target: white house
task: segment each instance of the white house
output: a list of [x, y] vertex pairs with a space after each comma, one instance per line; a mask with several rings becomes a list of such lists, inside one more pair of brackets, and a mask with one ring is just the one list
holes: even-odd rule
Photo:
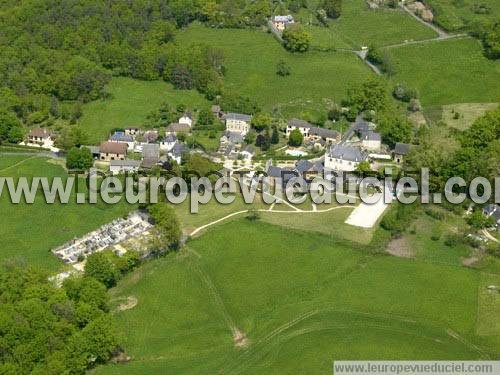
[[50, 130], [42, 128], [38, 128], [31, 130], [27, 137], [27, 142], [21, 142], [21, 145], [25, 145], [33, 147], [37, 147], [49, 149], [54, 152], [60, 151], [54, 147], [54, 134]]
[[177, 162], [177, 164], [181, 164], [182, 160], [182, 156], [189, 151], [188, 147], [184, 144], [182, 143], [176, 142], [174, 146], [168, 153], [169, 157]]
[[362, 147], [367, 150], [372, 151], [379, 151], [381, 147], [381, 137], [380, 133], [375, 132], [371, 131], [361, 132], [361, 137]]
[[234, 113], [228, 113], [225, 117], [226, 127], [226, 131], [231, 132], [236, 132], [241, 134], [246, 135], [250, 129], [250, 125], [252, 117], [251, 115], [242, 114]]
[[350, 172], [348, 171], [355, 171], [359, 164], [367, 159], [367, 156], [359, 148], [347, 145], [341, 144], [336, 144], [331, 147], [329, 151], [325, 156], [325, 168], [330, 170]]
[[255, 153], [255, 152], [254, 148], [250, 145], [245, 146], [240, 152], [240, 155], [244, 156], [242, 157], [248, 160], [251, 160]]
[[177, 141], [177, 137], [173, 134], [168, 134], [161, 140], [160, 145], [160, 150], [168, 152], [169, 151], [173, 148]]
[[183, 125], [187, 125], [190, 127], [192, 127], [193, 123], [192, 114], [188, 112], [185, 112], [182, 117], [179, 118], [178, 123]]
[[112, 174], [115, 175], [126, 172], [133, 173], [138, 171], [141, 164], [141, 161], [135, 160], [130, 160], [126, 159], [128, 160], [111, 160], [109, 169]]
[[295, 23], [294, 19], [292, 15], [287, 15], [281, 16], [283, 15], [278, 15], [273, 17], [272, 17], [271, 21], [273, 25], [274, 28], [279, 31], [282, 32], [286, 29], [285, 28]]

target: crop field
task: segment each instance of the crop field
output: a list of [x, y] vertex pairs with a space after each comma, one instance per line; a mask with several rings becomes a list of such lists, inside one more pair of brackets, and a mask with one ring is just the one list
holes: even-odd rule
[[[23, 258], [30, 264], [43, 267], [51, 271], [55, 271], [61, 268], [63, 264], [49, 250], [77, 236], [87, 233], [108, 222], [125, 214], [134, 208], [126, 204], [122, 204], [110, 206], [100, 203], [93, 205], [77, 205], [74, 199], [67, 204], [45, 204], [42, 196], [38, 195], [33, 204], [22, 203], [15, 205], [10, 202], [4, 186], [4, 191], [0, 200], [0, 209], [2, 213], [0, 217], [0, 260], [16, 257]], [[22, 177], [45, 176], [50, 178], [57, 177], [65, 178], [67, 174], [60, 165], [55, 164], [51, 159], [36, 157], [24, 157], [25, 161], [21, 163], [20, 156], [0, 155], [0, 162], [3, 167], [0, 171], [0, 177]], [[10, 164], [11, 168], [6, 167]]]
[[433, 106], [467, 102], [476, 103], [500, 102], [500, 87], [497, 82], [500, 75], [500, 61], [491, 61], [484, 57], [480, 43], [476, 39], [466, 38], [467, 39], [451, 40], [406, 46], [387, 50], [396, 68], [396, 73], [393, 79], [394, 83], [404, 83], [419, 90], [423, 106]]
[[179, 104], [183, 104], [192, 109], [208, 107], [209, 103], [200, 94], [193, 90], [174, 90], [172, 86], [162, 81], [141, 81], [128, 78], [119, 77], [112, 79], [106, 90], [112, 95], [110, 99], [94, 101], [83, 106], [83, 116], [79, 123], [89, 136], [91, 143], [96, 143], [106, 139], [112, 129], [130, 126], [142, 127], [147, 115], [156, 110], [165, 102], [169, 103], [174, 107]]
[[219, 373], [323, 373], [331, 371], [332, 361], [338, 359], [466, 359], [498, 358], [500, 337], [496, 331], [483, 336], [484, 324], [499, 323], [494, 309], [498, 309], [498, 295], [488, 298], [482, 294], [486, 283], [499, 283], [500, 277], [460, 267], [380, 255], [369, 255], [362, 245], [316, 234], [241, 219], [221, 224], [209, 230], [201, 237], [188, 242], [186, 249], [162, 259], [148, 263], [122, 281], [111, 293], [117, 299], [133, 296], [139, 301], [134, 308], [116, 313], [115, 318], [124, 338], [124, 346], [132, 361], [128, 364], [103, 366], [97, 369], [98, 374], [132, 374], [162, 372]]
[[370, 10], [367, 6], [365, 0], [351, 0], [344, 2], [342, 16], [337, 20], [330, 22], [331, 29], [343, 39], [349, 42], [354, 48], [358, 49], [362, 46], [373, 46], [378, 47], [401, 43], [406, 41], [430, 39], [438, 36], [434, 31], [419, 22], [400, 9], [388, 9]]
[[[473, 0], [427, 0], [426, 2], [433, 8], [435, 15], [435, 22], [444, 28], [451, 31], [460, 30], [466, 28], [470, 24], [477, 22], [491, 21], [500, 16], [500, 3], [496, 0], [483, 0], [479, 1]], [[481, 5], [486, 6], [489, 10], [489, 12], [482, 14], [474, 11], [474, 5]]]
[[[193, 43], [204, 43], [216, 46], [225, 51], [225, 63], [227, 70], [225, 81], [227, 87], [256, 101], [265, 109], [270, 110], [291, 105], [288, 109], [293, 116], [299, 116], [302, 111], [309, 108], [315, 104], [330, 100], [340, 101], [345, 95], [349, 86], [363, 82], [373, 74], [353, 53], [343, 52], [310, 52], [303, 54], [290, 54], [275, 40], [271, 34], [258, 30], [240, 29], [236, 30], [220, 29], [211, 29], [195, 23], [177, 36], [177, 42], [186, 45]], [[291, 75], [287, 77], [281, 77], [276, 74], [276, 65], [281, 60], [286, 61], [291, 68]]]

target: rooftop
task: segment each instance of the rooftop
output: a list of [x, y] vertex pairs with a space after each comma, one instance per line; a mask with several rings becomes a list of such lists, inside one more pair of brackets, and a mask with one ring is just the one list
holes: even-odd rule
[[111, 142], [102, 142], [99, 149], [101, 153], [124, 154], [126, 154], [128, 147], [129, 146], [125, 143]]
[[225, 117], [226, 120], [236, 120], [240, 121], [249, 122], [251, 121], [252, 117], [251, 115], [235, 113], [227, 113]]
[[337, 144], [332, 146], [328, 155], [333, 158], [356, 162], [360, 162], [365, 160], [366, 156], [359, 148], [341, 144]]

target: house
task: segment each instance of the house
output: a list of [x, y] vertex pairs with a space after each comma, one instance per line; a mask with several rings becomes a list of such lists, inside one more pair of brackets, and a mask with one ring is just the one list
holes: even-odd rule
[[134, 149], [135, 145], [135, 143], [134, 138], [130, 135], [126, 135], [125, 131], [116, 131], [109, 139], [110, 142], [126, 143], [127, 144], [129, 149]]
[[286, 29], [285, 28], [295, 23], [293, 16], [292, 15], [288, 15], [280, 16], [282, 15], [278, 15], [272, 17], [271, 21], [274, 28], [279, 31], [282, 32]]
[[129, 172], [133, 173], [138, 171], [141, 164], [141, 162], [137, 160], [131, 160], [128, 159], [124, 160], [112, 160], [110, 163], [109, 171], [114, 175], [116, 175], [122, 173]]
[[185, 112], [182, 117], [179, 118], [178, 123], [182, 125], [187, 125], [191, 128], [193, 124], [193, 120], [192, 115], [190, 112]]
[[500, 205], [496, 204], [487, 204], [483, 209], [483, 214], [487, 217], [492, 218], [496, 227], [500, 227]]
[[255, 149], [250, 145], [245, 146], [240, 152], [240, 156], [241, 155], [246, 159], [251, 160], [252, 158], [255, 154]]
[[381, 147], [381, 137], [380, 133], [375, 132], [371, 130], [369, 130], [365, 132], [361, 132], [360, 136], [362, 144], [362, 147], [367, 150], [374, 151], [379, 151]]
[[218, 105], [213, 105], [211, 108], [211, 112], [215, 118], [216, 118], [220, 120], [224, 115], [225, 114], [221, 111], [221, 107]]
[[26, 144], [29, 146], [36, 146], [49, 149], [52, 149], [54, 145], [54, 134], [50, 130], [42, 128], [35, 128], [37, 129], [32, 129], [28, 135]]
[[126, 143], [116, 142], [108, 142], [110, 141], [101, 143], [99, 150], [100, 154], [99, 159], [103, 161], [121, 160], [125, 160], [127, 152], [128, 146]]
[[287, 138], [293, 130], [297, 129], [300, 131], [304, 138], [308, 138], [309, 136], [309, 131], [314, 126], [306, 121], [297, 119], [292, 119], [287, 122], [286, 134]]
[[287, 122], [286, 134], [287, 138], [293, 130], [298, 129], [303, 136], [306, 142], [312, 142], [315, 144], [319, 144], [323, 147], [327, 144], [331, 144], [338, 143], [341, 139], [341, 134], [338, 132], [333, 130], [316, 127], [306, 121], [297, 119], [292, 119]]
[[325, 168], [330, 170], [341, 171], [355, 171], [359, 164], [367, 159], [367, 155], [361, 151], [358, 147], [355, 147], [343, 144], [338, 144], [331, 146], [329, 152], [325, 156]]
[[404, 160], [404, 157], [408, 154], [410, 150], [410, 146], [409, 144], [401, 143], [396, 143], [393, 152], [394, 157], [393, 158], [394, 162], [401, 164]]
[[324, 168], [321, 161], [314, 162], [314, 163], [307, 160], [299, 160], [296, 164], [294, 170], [302, 177], [307, 181], [312, 181], [314, 178], [322, 173]]
[[125, 129], [125, 135], [134, 137], [135, 136], [140, 132], [139, 128], [134, 127], [130, 127]]
[[160, 146], [157, 144], [144, 144], [142, 150], [143, 160], [141, 164], [141, 168], [149, 169], [158, 164], [160, 156]]
[[239, 144], [243, 143], [244, 141], [244, 136], [240, 133], [227, 131], [220, 139], [220, 143], [223, 145], [228, 143]]
[[167, 134], [160, 142], [160, 150], [163, 151], [169, 151], [173, 148], [177, 141], [177, 137], [173, 134]]
[[244, 114], [233, 113], [229, 113], [225, 115], [226, 131], [239, 133], [243, 135], [246, 135], [250, 129], [250, 124], [252, 116]]
[[181, 164], [182, 160], [182, 156], [186, 153], [190, 152], [188, 148], [185, 144], [177, 142], [172, 149], [168, 152], [168, 156], [179, 164]]
[[191, 132], [191, 128], [188, 124], [172, 123], [166, 129], [167, 134], [172, 134], [176, 135], [179, 133], [187, 133]]

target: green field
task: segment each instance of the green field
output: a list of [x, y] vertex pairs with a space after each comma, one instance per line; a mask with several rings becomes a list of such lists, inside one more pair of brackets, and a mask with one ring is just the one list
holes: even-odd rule
[[343, 3], [343, 9], [341, 17], [330, 24], [332, 30], [358, 50], [362, 46], [373, 46], [378, 47], [401, 43], [412, 40], [417, 40], [430, 39], [438, 36], [433, 30], [420, 23], [400, 9], [388, 9], [370, 10], [367, 6], [365, 0], [351, 0]]
[[498, 358], [500, 338], [497, 332], [482, 336], [485, 325], [498, 324], [498, 297], [483, 296], [486, 283], [500, 283], [500, 276], [482, 274], [465, 268], [386, 256], [368, 255], [363, 246], [323, 236], [241, 219], [218, 225], [199, 238], [188, 242], [187, 248], [166, 258], [147, 263], [136, 272], [126, 277], [112, 292], [113, 297], [119, 299], [132, 296], [138, 299], [137, 307], [115, 314], [124, 338], [124, 347], [132, 359], [129, 364], [104, 366], [98, 369], [97, 373], [109, 374], [172, 373], [325, 373], [331, 370], [332, 360], [339, 359], [464, 359]]
[[[479, 1], [473, 0], [428, 0], [425, 2], [433, 8], [435, 15], [435, 22], [444, 28], [451, 31], [467, 29], [469, 25], [475, 22], [493, 21], [500, 16], [500, 2], [497, 0], [483, 0]], [[479, 5], [486, 5], [490, 10], [490, 12], [486, 14], [478, 14], [472, 11], [474, 4]]]
[[419, 90], [423, 106], [433, 106], [468, 102], [475, 103], [496, 102], [500, 101], [500, 86], [498, 82], [500, 78], [500, 61], [492, 61], [485, 58], [480, 43], [474, 39], [468, 38], [464, 39], [433, 42], [417, 45], [411, 45], [387, 50], [396, 67], [396, 73], [393, 79], [394, 83], [404, 83]]
[[[304, 111], [310, 110], [314, 105], [322, 104], [327, 100], [334, 100], [339, 101], [345, 97], [348, 86], [363, 82], [373, 74], [353, 53], [343, 52], [334, 53], [312, 52], [301, 54], [292, 54], [287, 52], [271, 35], [260, 30], [238, 29], [234, 30], [224, 29], [211, 29], [195, 23], [179, 34], [176, 39], [179, 44], [204, 43], [222, 48], [225, 52], [225, 64], [227, 68], [225, 83], [227, 87], [256, 101], [264, 108], [268, 110], [284, 107], [287, 115], [299, 116]], [[284, 60], [290, 65], [292, 73], [289, 77], [281, 77], [276, 74], [276, 65], [280, 60]]]
[[[47, 204], [43, 201], [42, 196], [38, 195], [33, 205], [22, 203], [18, 205], [12, 204], [8, 198], [5, 186], [0, 201], [0, 260], [16, 257], [24, 258], [30, 265], [41, 266], [52, 271], [60, 269], [63, 263], [58, 260], [49, 250], [77, 236], [81, 236], [114, 219], [122, 216], [133, 208], [126, 204], [122, 204], [111, 206], [101, 203], [94, 205], [78, 205], [71, 199], [69, 204]], [[31, 158], [23, 157], [27, 160], [19, 165], [19, 156], [12, 156], [0, 155], [0, 163], [3, 167], [0, 171], [0, 177], [20, 177], [45, 176], [50, 178], [57, 177], [66, 177], [67, 175], [61, 166], [46, 158]], [[10, 164], [13, 168], [6, 168]], [[81, 180], [82, 186], [85, 181]]]
[[[500, 103], [461, 103], [463, 104], [458, 104], [443, 106], [442, 111], [442, 120], [449, 126], [462, 130], [469, 128], [474, 122], [478, 118], [484, 115], [485, 112], [493, 110], [499, 107]], [[456, 114], [458, 114], [459, 118], [456, 118]]]
[[82, 117], [79, 124], [88, 134], [92, 143], [97, 143], [106, 139], [112, 129], [132, 126], [141, 127], [147, 115], [156, 110], [165, 102], [170, 103], [173, 107], [183, 103], [187, 108], [194, 109], [210, 106], [209, 104], [200, 94], [193, 90], [174, 90], [172, 86], [162, 81], [141, 81], [128, 78], [118, 77], [113, 79], [106, 89], [111, 95], [110, 99], [94, 101], [84, 105]]

